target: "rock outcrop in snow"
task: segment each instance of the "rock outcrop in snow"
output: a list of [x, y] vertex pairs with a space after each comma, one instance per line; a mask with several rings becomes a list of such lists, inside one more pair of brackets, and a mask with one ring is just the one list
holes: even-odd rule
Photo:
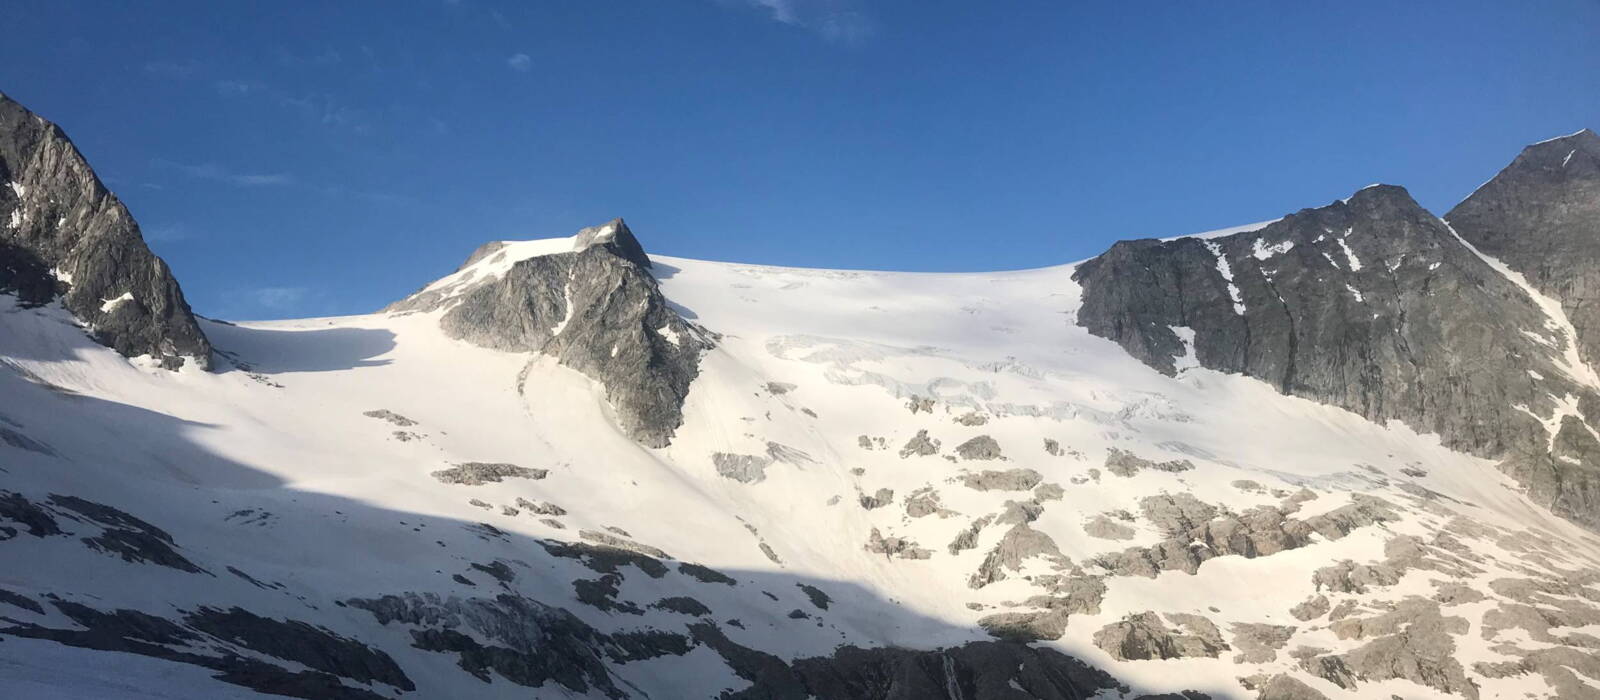
[[[1436, 433], [1450, 447], [1499, 460], [1553, 510], [1592, 528], [1600, 528], [1600, 448], [1590, 427], [1600, 423], [1600, 388], [1565, 371], [1564, 340], [1535, 299], [1461, 242], [1446, 224], [1416, 204], [1402, 188], [1377, 184], [1322, 208], [1303, 210], [1258, 230], [1210, 239], [1124, 241], [1079, 267], [1074, 276], [1084, 289], [1077, 323], [1166, 374], [1178, 372], [1178, 360], [1191, 356], [1201, 367], [1259, 378], [1284, 393], [1347, 409], [1378, 423], [1396, 419], [1422, 432]], [[1186, 342], [1175, 329], [1193, 333]]]
[[550, 356], [602, 384], [624, 432], [649, 447], [665, 447], [682, 421], [682, 404], [697, 373], [700, 356], [713, 345], [713, 335], [684, 319], [666, 300], [650, 272], [651, 264], [638, 241], [621, 218], [582, 230], [571, 239], [571, 249], [544, 251], [516, 260], [516, 244], [491, 243], [475, 251], [445, 286], [437, 283], [385, 309], [389, 312], [442, 311], [440, 326], [450, 336], [493, 349], [535, 352]]
[[75, 146], [59, 128], [0, 93], [0, 291], [14, 292], [23, 303], [42, 304], [59, 298], [63, 306], [87, 326], [94, 339], [126, 356], [149, 356], [171, 370], [191, 361], [205, 369], [211, 365], [211, 346], [197, 324], [179, 286], [164, 262], [147, 248], [137, 224], [122, 203], [105, 188]]

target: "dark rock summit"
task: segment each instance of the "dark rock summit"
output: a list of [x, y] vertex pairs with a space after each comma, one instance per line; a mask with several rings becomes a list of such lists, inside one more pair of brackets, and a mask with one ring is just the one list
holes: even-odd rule
[[1577, 332], [1577, 344], [1582, 357], [1591, 366], [1600, 365], [1600, 135], [1587, 129], [1568, 136], [1549, 140], [1527, 147], [1512, 163], [1451, 210], [1445, 218], [1461, 236], [1483, 252], [1522, 274], [1535, 289], [1559, 302]]
[[[1121, 241], [1074, 271], [1084, 295], [1077, 322], [1094, 334], [1115, 341], [1135, 357], [1167, 375], [1191, 365], [1258, 378], [1285, 393], [1344, 408], [1380, 424], [1395, 419], [1421, 432], [1437, 433], [1448, 447], [1504, 461], [1503, 467], [1556, 512], [1592, 528], [1600, 527], [1600, 450], [1582, 423], [1600, 418], [1600, 391], [1565, 371], [1561, 339], [1536, 301], [1462, 242], [1446, 224], [1419, 206], [1401, 187], [1375, 185], [1325, 207], [1299, 211], [1259, 230], [1209, 239]], [[1561, 414], [1568, 402], [1577, 402], [1583, 415]], [[1552, 439], [1544, 421], [1555, 421], [1560, 439]]]
[[136, 222], [118, 199], [106, 189], [74, 145], [59, 128], [0, 93], [0, 292], [15, 293], [24, 304], [43, 304], [59, 298], [63, 306], [87, 326], [94, 339], [128, 357], [149, 355], [171, 370], [190, 360], [207, 369], [211, 362], [211, 346], [199, 328], [178, 284], [163, 261], [147, 248]]
[[[712, 334], [686, 321], [666, 300], [649, 270], [651, 263], [636, 238], [621, 219], [577, 232], [572, 250], [536, 256], [513, 262], [503, 275], [468, 279], [460, 286], [424, 290], [385, 309], [390, 312], [443, 310], [439, 326], [452, 337], [499, 350], [537, 352], [551, 357], [602, 384], [624, 432], [649, 447], [665, 447], [682, 421], [682, 405], [704, 352], [713, 346]], [[492, 263], [504, 260], [505, 243], [482, 247], [460, 268], [458, 275], [484, 260]]]

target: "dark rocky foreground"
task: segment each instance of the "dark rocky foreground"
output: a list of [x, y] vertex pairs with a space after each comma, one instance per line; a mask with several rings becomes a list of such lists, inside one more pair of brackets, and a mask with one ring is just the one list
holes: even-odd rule
[[[650, 447], [665, 447], [682, 421], [682, 404], [697, 373], [700, 356], [712, 346], [714, 336], [686, 320], [668, 304], [650, 271], [651, 263], [636, 238], [620, 218], [579, 232], [573, 251], [530, 258], [515, 263], [504, 276], [472, 285], [457, 295], [447, 296], [423, 291], [385, 309], [391, 312], [445, 310], [439, 324], [450, 336], [490, 348], [543, 353], [601, 383], [625, 433]], [[490, 243], [474, 253], [462, 267], [504, 253], [499, 243]]]
[[[1475, 253], [1442, 221], [1417, 205], [1401, 187], [1371, 186], [1329, 206], [1303, 210], [1256, 231], [1209, 239], [1122, 241], [1075, 271], [1084, 293], [1078, 323], [1095, 334], [1113, 340], [1138, 359], [1164, 373], [1175, 374], [1181, 362], [1257, 378], [1285, 393], [1344, 408], [1379, 423], [1395, 419], [1421, 432], [1436, 433], [1452, 448], [1497, 460], [1555, 512], [1592, 528], [1600, 528], [1600, 449], [1589, 426], [1600, 423], [1600, 395], [1592, 384], [1564, 370], [1563, 341], [1533, 298]], [[1600, 253], [1600, 237], [1590, 228], [1587, 248]], [[1543, 423], [1554, 420], [1557, 433], [1552, 438]], [[1192, 349], [1179, 334], [1193, 332]], [[1570, 401], [1578, 411], [1561, 414]]]
[[24, 304], [43, 304], [59, 298], [64, 307], [87, 326], [92, 337], [126, 356], [151, 355], [167, 368], [177, 368], [187, 360], [209, 369], [212, 348], [199, 328], [177, 282], [163, 261], [147, 248], [136, 222], [118, 199], [107, 190], [62, 130], [0, 93], [0, 291], [14, 292]]
[[[612, 698], [651, 697], [619, 676], [618, 668], [633, 662], [684, 655], [701, 646], [713, 651], [749, 688], [722, 693], [723, 698], [863, 700], [933, 698], [984, 700], [1018, 697], [1019, 690], [1035, 698], [1086, 700], [1107, 690], [1128, 691], [1115, 677], [1061, 652], [1005, 641], [981, 641], [938, 650], [841, 646], [830, 655], [789, 660], [731, 641], [722, 625], [743, 626], [736, 621], [718, 622], [703, 604], [684, 596], [652, 604], [687, 617], [685, 626], [603, 633], [566, 609], [523, 596], [517, 583], [529, 566], [498, 561], [470, 567], [498, 584], [499, 592], [461, 595], [413, 592], [331, 601], [333, 607], [364, 611], [378, 628], [404, 630], [411, 648], [452, 658], [460, 671], [483, 683], [508, 683], [534, 690], [596, 694]], [[418, 690], [412, 676], [382, 644], [393, 635], [373, 631], [367, 641], [308, 621], [260, 615], [242, 606], [184, 605], [161, 611], [103, 607], [68, 592], [25, 595], [0, 588], [0, 643], [7, 637], [46, 640], [78, 648], [143, 656], [208, 669], [216, 679], [273, 695], [308, 699], [373, 700]], [[219, 578], [180, 555], [183, 545], [158, 526], [107, 504], [57, 494], [40, 500], [0, 490], [0, 548], [19, 538], [68, 548], [81, 545], [134, 564], [171, 568], [190, 575], [213, 577], [213, 597], [247, 599], [257, 591], [282, 591], [283, 584], [262, 582], [234, 566], [211, 560], [209, 566], [232, 575]], [[683, 562], [671, 568], [664, 553], [645, 554], [637, 544], [611, 537], [602, 542], [540, 542], [549, 557], [574, 560], [598, 575], [603, 592], [581, 602], [638, 616], [639, 605], [619, 596], [619, 585], [628, 577], [672, 578], [708, 597], [747, 583], [701, 565]], [[818, 609], [827, 610], [830, 596], [810, 584], [797, 584]], [[127, 544], [119, 549], [101, 546], [109, 537]], [[328, 602], [300, 598], [314, 611]]]

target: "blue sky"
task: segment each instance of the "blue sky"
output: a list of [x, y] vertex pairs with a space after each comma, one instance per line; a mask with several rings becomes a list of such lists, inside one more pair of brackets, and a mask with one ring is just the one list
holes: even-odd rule
[[623, 215], [651, 253], [799, 266], [940, 271], [1033, 267], [1091, 257], [1119, 238], [1178, 234], [1263, 220], [1333, 200], [1374, 181], [1406, 185], [1425, 206], [1441, 214], [1529, 143], [1600, 123], [1600, 4], [1592, 1], [1227, 3], [884, 0], [653, 0], [136, 3], [6, 0], [7, 41], [0, 43], [0, 89], [64, 127], [140, 221], [153, 248], [172, 264], [197, 312], [236, 319], [368, 312], [451, 270], [483, 240], [549, 237]]

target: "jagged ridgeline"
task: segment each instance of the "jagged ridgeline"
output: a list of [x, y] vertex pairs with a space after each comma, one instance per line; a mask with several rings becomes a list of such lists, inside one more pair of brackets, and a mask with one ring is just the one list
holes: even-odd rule
[[573, 238], [529, 243], [492, 242], [477, 249], [455, 273], [384, 309], [388, 312], [443, 311], [439, 325], [449, 336], [494, 349], [545, 354], [601, 383], [625, 433], [648, 447], [665, 447], [682, 421], [682, 407], [702, 354], [713, 346], [714, 335], [685, 320], [666, 300], [650, 270], [653, 264], [621, 218], [581, 230]]
[[[1284, 393], [1347, 409], [1380, 424], [1392, 419], [1440, 437], [1448, 447], [1499, 460], [1543, 505], [1590, 528], [1600, 528], [1600, 452], [1592, 426], [1600, 423], [1600, 394], [1589, 367], [1568, 352], [1574, 339], [1542, 307], [1536, 291], [1503, 274], [1398, 186], [1375, 185], [1325, 207], [1302, 210], [1258, 230], [1221, 237], [1123, 241], [1078, 268], [1074, 277], [1084, 288], [1078, 323], [1165, 374], [1190, 365], [1256, 377]], [[1593, 178], [1546, 178], [1540, 186], [1503, 185], [1504, 173], [1461, 208], [1494, 212], [1533, 231], [1546, 231], [1553, 216], [1536, 211], [1507, 216], [1504, 212], [1520, 204], [1486, 202], [1494, 193], [1515, 191], [1569, 217], [1554, 235], [1585, 252], [1565, 259], [1590, 260], [1600, 254]], [[1527, 234], [1514, 247], [1535, 252], [1540, 261], [1553, 246]], [[1593, 270], [1579, 265], [1554, 278], [1583, 281]], [[1526, 170], [1527, 152], [1506, 173]], [[1595, 158], [1586, 151], [1583, 164], [1593, 174]], [[1580, 138], [1592, 152], [1595, 138], [1586, 132]]]
[[0, 291], [14, 292], [24, 304], [39, 305], [59, 300], [99, 342], [129, 357], [148, 356], [171, 370], [190, 362], [209, 369], [212, 347], [199, 328], [179, 286], [164, 262], [147, 248], [137, 224], [122, 203], [107, 190], [62, 130], [0, 93]]

